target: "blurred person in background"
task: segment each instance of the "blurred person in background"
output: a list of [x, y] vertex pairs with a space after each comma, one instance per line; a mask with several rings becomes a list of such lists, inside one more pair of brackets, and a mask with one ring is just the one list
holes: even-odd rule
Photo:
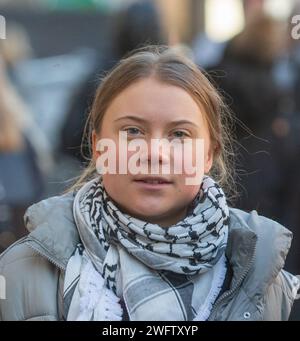
[[28, 206], [36, 201], [41, 199], [43, 193], [45, 176], [52, 165], [52, 159], [49, 151], [50, 149], [47, 140], [34, 120], [32, 114], [19, 93], [14, 83], [14, 68], [17, 63], [30, 55], [31, 50], [29, 45], [27, 39], [22, 39], [27, 36], [20, 26], [13, 24], [9, 24], [7, 30], [7, 40], [0, 40], [0, 162], [0, 252], [6, 248], [13, 242], [27, 233], [24, 227], [23, 218], [25, 211]]
[[5, 67], [2, 59], [0, 59], [0, 165], [0, 251], [2, 251], [13, 242], [26, 234], [23, 221], [23, 217], [26, 209], [29, 205], [40, 199], [43, 191], [43, 179], [42, 172], [39, 166], [37, 155], [28, 135], [28, 131], [26, 128], [26, 120], [22, 116], [24, 113], [24, 108], [20, 100], [9, 82], [5, 73]]
[[[292, 32], [294, 26], [291, 19], [296, 15], [300, 15], [300, 2], [298, 2], [295, 7], [289, 19], [288, 35], [286, 41], [286, 52], [278, 62], [274, 70], [274, 76], [276, 83], [283, 94], [280, 98], [280, 117], [272, 123], [273, 129], [278, 136], [278, 142], [277, 149], [285, 157], [281, 167], [285, 169], [284, 173], [285, 179], [289, 179], [288, 184], [285, 184], [283, 194], [281, 201], [284, 206], [283, 219], [283, 223], [291, 227], [294, 237], [294, 241], [295, 245], [300, 245], [300, 215], [299, 211], [300, 195], [300, 183], [299, 179], [300, 167], [300, 101], [299, 97], [300, 89], [300, 40], [294, 39]], [[300, 271], [300, 247], [293, 250], [287, 259], [287, 267], [292, 271]], [[298, 315], [300, 318], [300, 306], [298, 309]]]
[[2, 57], [5, 62], [6, 66], [6, 71], [10, 78], [14, 80], [14, 70], [16, 65], [20, 62], [27, 59], [32, 58], [33, 53], [28, 34], [22, 26], [15, 22], [8, 22], [6, 31], [7, 39], [0, 40], [0, 52]]
[[116, 14], [114, 19], [115, 23], [113, 35], [113, 46], [112, 51], [102, 54], [97, 66], [77, 90], [71, 101], [62, 130], [61, 137], [61, 151], [84, 162], [87, 152], [87, 148], [80, 149], [82, 140], [85, 124], [90, 106], [93, 100], [95, 91], [98, 85], [100, 76], [106, 71], [112, 68], [120, 59], [133, 50], [146, 44], [163, 44], [167, 42], [162, 27], [159, 14], [153, 1], [149, 0], [137, 1], [127, 7]]
[[281, 94], [274, 82], [272, 71], [275, 63], [283, 51], [285, 38], [285, 32], [284, 25], [261, 13], [260, 15], [252, 16], [248, 21], [243, 31], [228, 42], [221, 62], [209, 70], [211, 75], [224, 95], [236, 119], [236, 137], [239, 147], [237, 151], [238, 156], [237, 169], [240, 179], [241, 194], [238, 200], [238, 206], [245, 210], [249, 210], [254, 207], [258, 211], [273, 218], [282, 219], [283, 215], [283, 210], [281, 197], [285, 179], [281, 171], [282, 156], [279, 149], [275, 149], [277, 136], [272, 129], [272, 124], [279, 114], [279, 102]]
[[[237, 152], [237, 172], [239, 176], [238, 184], [242, 190], [237, 200], [237, 206], [245, 210], [249, 210], [254, 206], [259, 213], [272, 217], [289, 227], [293, 233], [293, 245], [300, 245], [300, 234], [299, 195], [300, 187], [299, 178], [300, 164], [299, 160], [300, 134], [300, 109], [297, 103], [299, 96], [298, 84], [300, 77], [300, 67], [298, 50], [299, 42], [290, 40], [290, 30], [286, 30], [285, 24], [261, 14], [249, 17], [244, 31], [235, 37], [227, 44], [222, 61], [210, 70], [212, 76], [224, 94], [237, 120], [236, 124]], [[287, 258], [286, 266], [289, 271], [300, 273], [300, 258], [299, 247], [295, 247]], [[292, 311], [291, 320], [299, 320], [300, 312], [300, 307], [298, 302]], [[288, 61], [285, 68], [282, 61], [283, 55]]]
[[[299, 209], [300, 197], [300, 183], [299, 179], [300, 167], [300, 101], [299, 97], [300, 89], [300, 40], [295, 38], [292, 33], [295, 25], [292, 20], [294, 16], [300, 15], [300, 1], [297, 1], [291, 15], [288, 19], [288, 33], [286, 40], [285, 52], [277, 62], [273, 71], [275, 83], [279, 87], [281, 94], [279, 101], [279, 116], [272, 122], [272, 130], [277, 137], [274, 149], [280, 153], [282, 162], [280, 166], [282, 170], [282, 174], [284, 181], [281, 198], [281, 204], [283, 208], [281, 222], [290, 228], [293, 233], [293, 242], [296, 246], [288, 256], [286, 260], [286, 266], [289, 271], [293, 271], [300, 272], [300, 213]], [[294, 306], [289, 320], [300, 320], [300, 305], [298, 301]]]
[[[220, 63], [224, 55], [227, 46], [230, 41], [227, 40], [223, 41], [216, 41], [211, 39], [206, 32], [200, 31], [196, 36], [192, 44], [193, 49], [196, 63], [201, 67], [205, 69], [213, 67]], [[245, 24], [247, 25], [254, 18], [262, 14], [264, 10], [263, 8], [264, 0], [242, 0], [243, 5]]]
[[38, 157], [40, 167], [43, 173], [47, 174], [53, 168], [53, 161], [51, 153], [51, 148], [48, 140], [43, 132], [39, 127], [36, 122], [30, 108], [27, 104], [23, 92], [23, 87], [19, 83], [18, 78], [15, 71], [19, 63], [20, 63], [33, 57], [33, 51], [31, 46], [29, 37], [26, 31], [22, 26], [15, 22], [7, 22], [7, 39], [3, 40], [0, 40], [0, 53], [2, 73], [2, 78], [4, 86], [4, 92], [7, 97], [6, 101], [7, 105], [11, 105], [18, 113], [19, 120], [22, 120], [22, 125], [27, 132], [27, 138], [30, 139], [32, 145]]

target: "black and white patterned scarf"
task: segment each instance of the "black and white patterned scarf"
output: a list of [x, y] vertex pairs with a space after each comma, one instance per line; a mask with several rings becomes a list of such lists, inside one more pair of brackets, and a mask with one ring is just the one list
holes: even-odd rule
[[[80, 189], [74, 200], [74, 216], [82, 243], [68, 264], [65, 282], [64, 298], [68, 309], [68, 319], [121, 319], [122, 312], [118, 303], [120, 296], [124, 299], [131, 320], [181, 320], [206, 319], [223, 283], [226, 273], [224, 252], [227, 242], [229, 213], [225, 196], [221, 188], [211, 178], [206, 176], [186, 218], [171, 227], [163, 228], [158, 225], [145, 222], [121, 212], [108, 196], [100, 179], [92, 180]], [[100, 308], [106, 305], [111, 312], [108, 317]]]

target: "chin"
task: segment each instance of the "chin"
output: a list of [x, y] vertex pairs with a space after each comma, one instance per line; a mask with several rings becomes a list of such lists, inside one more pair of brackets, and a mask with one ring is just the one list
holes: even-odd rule
[[145, 206], [141, 205], [136, 205], [135, 208], [134, 212], [132, 212], [132, 215], [135, 216], [140, 217], [138, 218], [144, 221], [160, 219], [158, 218], [162, 216], [169, 210], [167, 209], [163, 209], [163, 207], [161, 205], [160, 207], [156, 209], [155, 207], [149, 205]]

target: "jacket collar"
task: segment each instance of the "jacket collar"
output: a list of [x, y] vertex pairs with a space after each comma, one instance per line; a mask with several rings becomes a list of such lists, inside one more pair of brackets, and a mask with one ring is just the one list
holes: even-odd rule
[[69, 259], [72, 255], [79, 241], [79, 237], [73, 216], [73, 207], [74, 193], [69, 193], [64, 195], [50, 198], [42, 201], [29, 207], [24, 216], [25, 224], [30, 233], [27, 238], [28, 243], [38, 252], [63, 269], [65, 269]]
[[253, 263], [243, 284], [244, 289], [249, 297], [259, 294], [263, 295], [282, 269], [291, 244], [292, 237], [292, 233], [287, 229], [273, 220], [258, 215], [256, 211], [249, 213], [236, 209], [230, 209], [230, 236], [226, 253], [233, 269], [234, 279], [238, 278], [249, 263], [253, 254]]
[[230, 217], [229, 232], [227, 247], [225, 253], [228, 260], [232, 269], [233, 277], [231, 283], [231, 287], [235, 285], [246, 269], [250, 264], [255, 254], [257, 242], [257, 235], [251, 230], [242, 222], [237, 223], [233, 218], [231, 213]]

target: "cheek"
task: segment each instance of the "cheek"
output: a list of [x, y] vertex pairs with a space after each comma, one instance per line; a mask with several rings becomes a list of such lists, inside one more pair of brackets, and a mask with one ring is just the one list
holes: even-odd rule
[[128, 179], [126, 175], [118, 175], [104, 174], [103, 176], [102, 174], [103, 184], [105, 189], [109, 196], [116, 202], [122, 204], [125, 200], [125, 203], [128, 199], [128, 188], [129, 183]]
[[[198, 139], [193, 142], [192, 146], [184, 152], [184, 158], [188, 165], [193, 165], [194, 172], [197, 173], [197, 177], [203, 177], [204, 174], [209, 172], [211, 166], [212, 160], [211, 147], [211, 143], [209, 138], [206, 135], [204, 138]], [[187, 173], [190, 175], [192, 173], [184, 172]]]
[[115, 177], [109, 174], [104, 174], [103, 176], [102, 174], [103, 184], [106, 191], [110, 196], [114, 193], [116, 189], [115, 188], [115, 182], [116, 182], [114, 178], [116, 178]]
[[178, 186], [177, 193], [178, 203], [180, 203], [180, 205], [188, 206], [191, 203], [198, 193], [200, 189], [200, 185], [186, 185], [185, 182], [183, 182]]
[[[206, 148], [204, 139], [197, 139], [199, 140], [194, 140], [192, 144], [184, 144], [183, 149], [183, 153], [182, 164], [180, 164], [180, 159], [175, 156], [174, 159], [174, 165], [178, 170], [181, 165], [182, 171], [181, 175], [184, 177], [193, 177], [197, 176], [200, 182], [204, 174], [205, 167], [206, 163], [206, 160], [208, 156], [208, 148]], [[175, 172], [175, 174], [180, 174], [178, 173]]]

